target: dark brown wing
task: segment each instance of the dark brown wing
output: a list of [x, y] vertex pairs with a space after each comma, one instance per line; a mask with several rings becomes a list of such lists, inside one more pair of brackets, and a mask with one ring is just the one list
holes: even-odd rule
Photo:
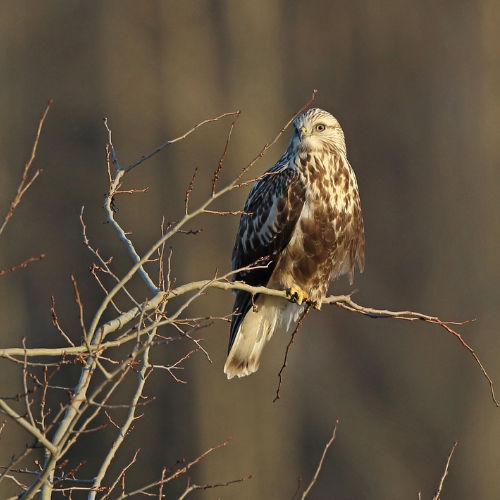
[[[266, 173], [265, 177], [254, 185], [244, 207], [245, 214], [241, 216], [239, 228], [232, 256], [232, 265], [233, 271], [257, 263], [258, 268], [243, 270], [235, 274], [234, 281], [242, 281], [253, 286], [265, 286], [268, 282], [281, 253], [290, 241], [304, 204], [306, 188], [298, 172], [282, 160]], [[230, 349], [241, 322], [251, 306], [251, 294], [243, 291], [237, 291], [234, 306], [229, 345]]]

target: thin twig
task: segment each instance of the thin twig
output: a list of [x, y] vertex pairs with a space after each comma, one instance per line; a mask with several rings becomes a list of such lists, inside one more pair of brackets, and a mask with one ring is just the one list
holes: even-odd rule
[[[153, 252], [150, 253], [146, 259], [141, 259], [136, 250], [132, 242], [128, 237], [126, 232], [122, 228], [115, 219], [114, 215], [116, 211], [114, 204], [114, 197], [119, 189], [121, 180], [125, 174], [126, 171], [120, 168], [117, 163], [117, 168], [115, 176], [112, 179], [108, 194], [105, 196], [104, 209], [106, 213], [108, 222], [117, 233], [120, 239], [124, 244], [135, 265], [139, 263], [137, 270], [138, 274], [142, 278], [149, 290], [154, 293], [158, 291], [158, 287], [154, 283], [142, 265], [150, 257]], [[111, 136], [109, 136], [109, 144], [113, 152], [114, 150], [111, 141]], [[110, 296], [110, 302], [115, 295], [108, 294], [106, 297]], [[107, 122], [105, 123], [110, 135], [112, 133], [107, 126]], [[90, 335], [94, 334], [92, 328]], [[124, 287], [122, 286], [116, 291]]]
[[287, 345], [283, 362], [278, 374], [278, 383], [274, 400], [273, 398], [273, 403], [280, 399], [280, 390], [282, 382], [282, 373], [287, 365], [288, 354], [291, 346], [294, 342], [295, 337], [305, 318], [309, 312], [311, 308], [311, 304], [308, 304], [305, 309], [298, 321]]
[[323, 464], [327, 451], [334, 441], [336, 436], [337, 427], [340, 421], [337, 419], [330, 439], [325, 446], [320, 460], [314, 475], [313, 478], [308, 486], [305, 490], [302, 495], [301, 500], [304, 500], [316, 482], [317, 480]]
[[[165, 284], [164, 259], [164, 254], [165, 250], [166, 242], [160, 246], [157, 251], [158, 253], [158, 284], [160, 288], [164, 293], [166, 289]], [[163, 215], [160, 229], [161, 227], [161, 235], [165, 234], [164, 233], [165, 223], [165, 218]]]
[[446, 476], [447, 476], [450, 463], [454, 452], [456, 447], [457, 447], [458, 441], [455, 441], [448, 456], [446, 463], [445, 468], [440, 480], [438, 488], [435, 495], [434, 494], [433, 500], [440, 500], [440, 497]]
[[275, 137], [270, 143], [266, 144], [256, 157], [246, 166], [244, 167], [242, 171], [232, 183], [234, 185], [238, 183], [238, 182], [243, 176], [249, 170], [262, 158], [273, 145], [277, 143], [285, 131], [302, 112], [306, 109], [314, 102], [316, 95], [318, 91], [314, 89], [310, 99], [288, 120]]
[[[26, 353], [24, 357], [23, 372], [23, 379], [24, 397], [26, 409], [27, 414], [30, 422], [33, 427], [37, 428], [31, 409], [32, 402], [29, 398], [30, 391], [28, 390], [27, 379], [28, 375], [27, 362], [27, 358]], [[26, 339], [24, 336], [22, 340], [23, 347], [26, 352]]]
[[[90, 243], [86, 230], [86, 225], [83, 218], [84, 212], [85, 207], [83, 205], [80, 212], [80, 221], [82, 228], [82, 234], [83, 240], [85, 245], [92, 254], [96, 256], [105, 272], [113, 278], [115, 282], [119, 282], [120, 280], [116, 274], [112, 272], [111, 268], [109, 267], [112, 257], [106, 261], [101, 255], [98, 250], [93, 247]], [[123, 291], [131, 301], [133, 303], [137, 306], [139, 305], [135, 299], [126, 287], [123, 287]]]
[[79, 312], [79, 316], [80, 326], [82, 330], [82, 335], [84, 340], [87, 344], [87, 347], [90, 353], [90, 345], [87, 337], [87, 333], [84, 320], [84, 313], [83, 306], [80, 295], [77, 283], [75, 278], [72, 274], [70, 277], [72, 282], [75, 296], [75, 301], [77, 305]]
[[[123, 468], [118, 476], [106, 493], [102, 498], [102, 500], [108, 498], [111, 493], [116, 486], [125, 476], [127, 470], [136, 462], [140, 449], [137, 449], [131, 461]], [[96, 496], [92, 494], [97, 493], [100, 488], [96, 489], [94, 485], [91, 490], [93, 490], [89, 498], [93, 498]]]
[[22, 427], [38, 440], [42, 445], [54, 455], [58, 454], [58, 448], [51, 442], [40, 432], [38, 428], [32, 425], [24, 418], [20, 415], [8, 405], [4, 400], [0, 399], [0, 410], [12, 418], [14, 422], [15, 422]]
[[21, 263], [13, 266], [10, 268], [4, 270], [0, 270], [0, 277], [4, 275], [15, 271], [22, 268], [26, 268], [30, 263], [42, 260], [45, 256], [46, 255], [42, 253], [37, 257], [31, 257], [27, 259]]
[[185, 214], [187, 215], [189, 211], [189, 201], [190, 195], [193, 189], [198, 170], [198, 168], [195, 168], [190, 182], [185, 194]]
[[25, 165], [22, 177], [14, 198], [5, 217], [0, 226], [0, 235], [2, 234], [8, 222], [25, 193], [30, 187], [38, 176], [43, 172], [39, 168], [28, 181], [28, 174], [33, 162], [36, 157], [39, 140], [43, 126], [53, 100], [51, 98], [48, 102], [44, 112], [39, 122], [32, 149], [30, 158]]
[[240, 111], [224, 113], [216, 117], [209, 119], [204, 120], [194, 126], [184, 134], [174, 139], [166, 141], [162, 144], [156, 148], [150, 153], [143, 156], [128, 166], [124, 169], [126, 173], [158, 153], [162, 150], [169, 145], [173, 144], [182, 140], [189, 136], [189, 135], [202, 126], [206, 124], [218, 121], [228, 116], [232, 116], [236, 115], [240, 112]]
[[19, 455], [17, 457], [13, 455], [8, 465], [4, 467], [1, 467], [5, 470], [0, 474], [0, 484], [4, 478], [5, 475], [7, 474], [30, 453], [33, 451], [34, 447], [34, 445], [32, 446], [27, 446], [25, 450]]
[[147, 490], [149, 490], [162, 484], [165, 484], [175, 479], [185, 473], [208, 455], [217, 450], [221, 448], [227, 446], [231, 439], [227, 439], [227, 440], [215, 446], [210, 448], [193, 460], [187, 464], [183, 467], [179, 469], [169, 476], [165, 478], [162, 473], [162, 479], [146, 485], [128, 493], [124, 492], [117, 500], [122, 500], [125, 498], [140, 494], [146, 494]]
[[336, 302], [336, 305], [348, 310], [358, 312], [372, 318], [386, 318], [401, 319], [411, 321], [420, 320], [438, 325], [457, 338], [462, 345], [467, 349], [474, 359], [488, 383], [490, 388], [490, 394], [495, 405], [499, 407], [495, 394], [493, 381], [486, 370], [475, 351], [463, 338], [460, 333], [450, 327], [450, 325], [464, 325], [475, 320], [468, 320], [460, 322], [454, 321], [444, 321], [437, 317], [417, 312], [409, 311], [400, 311], [378, 310], [373, 308], [360, 306], [349, 297], [348, 300]]
[[224, 149], [222, 154], [219, 160], [218, 166], [214, 173], [212, 181], [212, 186], [211, 195], [214, 196], [216, 188], [216, 184], [219, 179], [223, 166], [224, 161], [229, 147], [233, 130], [236, 123], [241, 114], [241, 111], [237, 111], [234, 119], [231, 124], [226, 140]]
[[53, 324], [61, 335], [71, 346], [75, 347], [75, 345], [72, 341], [60, 326], [59, 322], [55, 308], [55, 300], [54, 296], [51, 296], [51, 315]]
[[302, 478], [299, 474], [299, 476], [297, 480], [297, 487], [295, 492], [292, 498], [292, 500], [296, 500], [298, 497], [300, 493], [302, 486]]
[[253, 478], [250, 474], [249, 476], [229, 481], [222, 483], [209, 484], [201, 485], [192, 484], [187, 486], [187, 487], [180, 497], [178, 497], [178, 500], [183, 500], [192, 492], [198, 490], [205, 490], [222, 487], [226, 487], [235, 484], [240, 483]]

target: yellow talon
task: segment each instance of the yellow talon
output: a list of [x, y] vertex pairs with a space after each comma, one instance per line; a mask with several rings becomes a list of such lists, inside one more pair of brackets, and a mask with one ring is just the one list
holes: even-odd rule
[[299, 305], [300, 305], [305, 301], [307, 301], [309, 297], [308, 293], [300, 289], [293, 287], [292, 287], [288, 290], [288, 294], [291, 300], [295, 302]]

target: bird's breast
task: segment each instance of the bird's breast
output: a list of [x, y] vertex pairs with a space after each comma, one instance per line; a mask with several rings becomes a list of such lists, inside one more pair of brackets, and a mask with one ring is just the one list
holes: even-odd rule
[[296, 161], [296, 166], [300, 172], [306, 187], [305, 200], [302, 211], [290, 241], [282, 255], [276, 271], [280, 276], [283, 287], [297, 286], [306, 291], [313, 300], [323, 297], [327, 291], [329, 279], [350, 271], [352, 267], [354, 235], [352, 230], [358, 196], [356, 180], [353, 172], [347, 160], [330, 155], [306, 153], [299, 156]]

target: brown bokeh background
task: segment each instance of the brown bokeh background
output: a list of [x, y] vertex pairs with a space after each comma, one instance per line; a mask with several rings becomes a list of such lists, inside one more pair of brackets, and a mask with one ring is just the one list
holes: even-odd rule
[[[356, 300], [372, 307], [419, 310], [455, 320], [478, 319], [462, 329], [496, 382], [500, 384], [499, 289], [500, 222], [498, 217], [500, 100], [500, 8], [497, 1], [303, 1], [289, 0], [242, 2], [202, 0], [196, 2], [112, 1], [1, 2], [0, 11], [0, 208], [6, 211], [32, 144], [34, 130], [48, 97], [55, 100], [41, 139], [36, 166], [45, 169], [22, 203], [0, 241], [0, 269], [45, 252], [45, 260], [0, 279], [1, 345], [18, 347], [25, 336], [29, 345], [61, 345], [50, 320], [49, 297], [55, 295], [62, 324], [78, 339], [78, 322], [69, 275], [73, 272], [80, 283], [88, 321], [103, 296], [87, 271], [92, 259], [82, 242], [78, 213], [84, 204], [89, 237], [106, 255], [115, 255], [115, 270], [121, 275], [130, 262], [117, 237], [103, 222], [102, 202], [106, 187], [103, 116], [108, 116], [120, 162], [126, 165], [165, 140], [178, 136], [200, 120], [241, 108], [221, 182], [233, 177], [307, 100], [313, 88], [319, 89], [316, 104], [334, 113], [344, 128], [350, 160], [358, 176], [366, 228], [366, 272], [355, 277]], [[368, 319], [330, 306], [309, 316], [292, 347], [279, 402], [272, 404], [287, 337], [274, 338], [266, 350], [260, 372], [244, 380], [226, 382], [222, 372], [229, 328], [221, 323], [201, 333], [214, 364], [199, 354], [186, 362], [182, 375], [189, 384], [177, 384], [164, 372], [152, 377], [148, 392], [157, 396], [119, 454], [120, 465], [128, 463], [137, 447], [143, 449], [127, 483], [136, 486], [159, 477], [162, 467], [183, 457], [192, 458], [230, 436], [231, 442], [188, 473], [194, 482], [218, 482], [253, 474], [255, 478], [243, 484], [191, 495], [195, 498], [279, 499], [293, 497], [299, 475], [308, 483], [337, 417], [342, 421], [311, 498], [361, 498], [390, 499], [432, 497], [454, 439], [459, 442], [445, 485], [445, 499], [493, 499], [500, 495], [500, 411], [492, 404], [487, 385], [473, 359], [452, 336], [428, 324]], [[148, 248], [159, 236], [161, 216], [173, 221], [182, 215], [184, 192], [195, 167], [200, 169], [191, 204], [204, 200], [230, 124], [228, 120], [205, 127], [185, 141], [172, 146], [129, 174], [127, 187], [149, 186], [149, 193], [120, 198], [117, 218], [132, 235], [140, 252]], [[197, 236], [182, 236], [173, 241], [173, 273], [179, 283], [212, 276], [216, 268], [228, 271], [237, 218], [206, 217], [192, 225], [205, 230]], [[113, 438], [114, 428], [105, 437], [89, 439], [76, 448], [71, 462], [89, 461], [80, 474], [92, 477], [96, 461]], [[189, 310], [194, 314], [227, 314], [233, 302], [230, 294], [212, 290]], [[1, 466], [29, 440], [11, 422], [0, 443]], [[1, 394], [11, 394], [22, 387], [18, 369], [3, 361], [0, 365]], [[286, 146], [287, 136], [254, 168], [257, 175], [270, 167]], [[228, 210], [241, 208], [248, 190], [238, 190], [217, 205]], [[158, 360], [166, 362], [191, 346], [185, 345], [157, 351]], [[173, 499], [185, 487], [185, 477], [168, 490]], [[346, 280], [333, 284], [332, 292], [350, 291]], [[66, 372], [68, 386], [77, 383], [77, 370]], [[2, 498], [15, 491], [4, 482], [0, 487]], [[148, 293], [137, 283], [138, 297]]]

